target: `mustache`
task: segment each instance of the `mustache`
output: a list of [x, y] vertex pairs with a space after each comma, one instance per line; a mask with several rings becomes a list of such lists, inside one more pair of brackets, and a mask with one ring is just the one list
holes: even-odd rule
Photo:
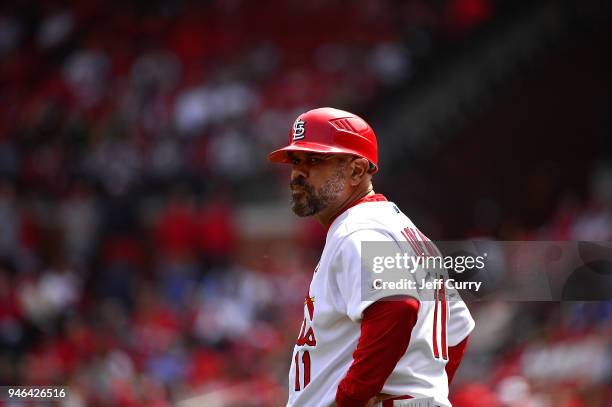
[[306, 181], [303, 177], [298, 177], [290, 181], [289, 185], [290, 187], [291, 188], [295, 186], [300, 186], [306, 188], [306, 189], [311, 188], [313, 187], [308, 183]]

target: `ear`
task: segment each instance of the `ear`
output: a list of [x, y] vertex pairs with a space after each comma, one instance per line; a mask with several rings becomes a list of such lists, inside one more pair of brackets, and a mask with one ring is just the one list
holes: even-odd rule
[[350, 183], [354, 186], [360, 184], [364, 176], [366, 176], [368, 172], [369, 166], [369, 161], [364, 158], [357, 158], [352, 160], [350, 168], [351, 170]]

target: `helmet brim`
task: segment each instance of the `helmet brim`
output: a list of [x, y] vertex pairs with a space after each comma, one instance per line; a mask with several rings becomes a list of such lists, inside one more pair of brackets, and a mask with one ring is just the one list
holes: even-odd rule
[[[362, 158], [361, 154], [342, 148], [333, 147], [317, 143], [307, 142], [299, 142], [276, 150], [269, 153], [268, 160], [275, 163], [280, 163], [291, 164], [292, 162], [289, 156], [289, 152], [306, 152], [324, 154], [331, 154], [354, 155]], [[370, 163], [373, 168], [369, 173], [374, 173], [378, 170], [377, 166], [370, 162]]]

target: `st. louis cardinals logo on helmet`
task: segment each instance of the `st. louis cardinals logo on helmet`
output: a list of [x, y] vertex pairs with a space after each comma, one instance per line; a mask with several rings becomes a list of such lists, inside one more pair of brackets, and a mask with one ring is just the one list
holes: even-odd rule
[[271, 152], [267, 158], [273, 162], [289, 164], [293, 163], [288, 153], [293, 151], [316, 152], [323, 154], [347, 154], [365, 158], [370, 162], [370, 173], [375, 173], [378, 169], [378, 152], [376, 136], [366, 121], [352, 113], [332, 108], [325, 107], [311, 110], [299, 115], [288, 132], [289, 145]]
[[294, 122], [293, 129], [293, 141], [303, 139], [304, 137], [305, 129], [304, 124], [305, 126], [305, 122], [299, 119], [298, 119]]

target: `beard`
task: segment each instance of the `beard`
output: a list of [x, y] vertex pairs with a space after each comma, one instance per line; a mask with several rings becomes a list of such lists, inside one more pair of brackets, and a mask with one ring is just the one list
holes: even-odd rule
[[[303, 217], [312, 216], [320, 212], [329, 206], [330, 202], [334, 201], [338, 195], [345, 187], [345, 181], [343, 171], [340, 169], [334, 176], [330, 178], [317, 190], [302, 177], [298, 177], [290, 182], [290, 186], [292, 190], [291, 209], [298, 216]], [[303, 188], [294, 189], [293, 186], [300, 186]]]

